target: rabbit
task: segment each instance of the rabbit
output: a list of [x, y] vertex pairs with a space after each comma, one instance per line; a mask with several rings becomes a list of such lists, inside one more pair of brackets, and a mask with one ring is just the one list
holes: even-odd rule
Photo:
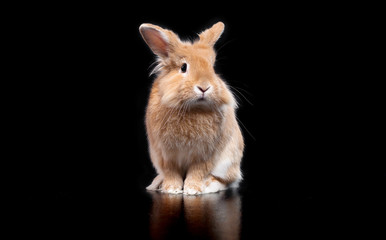
[[240, 166], [244, 148], [244, 142], [241, 130], [236, 119], [235, 111], [237, 107], [237, 103], [227, 84], [215, 72], [214, 67], [216, 55], [214, 48], [215, 44], [222, 34], [225, 26], [222, 22], [218, 22], [208, 29], [199, 34], [199, 38], [194, 41], [183, 41], [174, 32], [149, 23], [141, 24], [139, 28], [140, 33], [145, 42], [157, 57], [157, 65], [151, 74], [156, 74], [150, 93], [146, 110], [145, 121], [150, 157], [158, 175], [146, 189], [151, 190], [158, 190], [164, 193], [193, 195], [217, 192], [232, 187], [237, 187], [242, 178]]

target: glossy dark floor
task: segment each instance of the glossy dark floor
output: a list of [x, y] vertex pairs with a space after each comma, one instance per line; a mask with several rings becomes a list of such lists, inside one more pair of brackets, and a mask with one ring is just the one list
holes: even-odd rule
[[183, 236], [195, 238], [224, 239], [239, 239], [241, 231], [241, 202], [240, 195], [234, 192], [223, 192], [215, 194], [209, 194], [198, 196], [173, 195], [151, 192], [152, 204], [149, 220], [149, 232], [152, 239], [164, 239], [177, 238]]
[[[36, 187], [37, 182], [33, 181], [29, 192], [23, 205], [26, 209], [24, 220], [29, 227], [24, 230], [33, 235], [46, 236], [52, 239], [82, 237], [86, 238], [101, 237], [112, 239], [247, 239], [286, 237], [303, 237], [307, 239], [315, 237], [327, 237], [335, 235], [360, 234], [378, 234], [383, 224], [380, 220], [385, 210], [385, 199], [381, 191], [373, 191], [355, 182], [350, 183], [334, 178], [342, 181], [320, 182], [309, 176], [304, 175], [298, 180], [291, 179], [284, 174], [285, 178], [271, 178], [266, 175], [252, 177], [248, 174], [239, 189], [210, 194], [193, 196], [163, 194], [159, 192], [147, 192], [144, 188], [146, 184], [133, 181], [136, 185], [129, 185], [130, 181], [125, 181], [126, 177], [110, 175], [98, 179], [95, 175], [86, 175], [87, 179], [81, 178], [66, 179], [66, 185], [59, 190], [49, 190]], [[372, 232], [368, 232], [367, 223], [371, 223]], [[53, 187], [45, 182], [44, 186]], [[384, 177], [378, 179], [384, 182]]]
[[229, 190], [217, 193], [193, 196], [163, 194], [159, 192], [148, 192], [137, 187], [130, 188], [125, 184], [113, 182], [107, 180], [107, 184], [101, 184], [99, 188], [91, 184], [87, 186], [83, 183], [70, 191], [31, 192], [27, 204], [31, 223], [36, 224], [43, 215], [44, 221], [34, 226], [33, 231], [41, 231], [53, 238], [62, 237], [69, 238], [77, 236], [92, 237], [90, 236], [120, 237], [128, 239], [254, 239], [267, 234], [274, 236], [289, 232], [303, 234], [317, 228], [320, 221], [315, 221], [322, 212], [315, 208], [314, 197], [303, 192], [293, 193], [283, 191], [283, 189], [270, 190], [266, 187], [260, 186], [248, 189], [242, 186], [239, 190]]

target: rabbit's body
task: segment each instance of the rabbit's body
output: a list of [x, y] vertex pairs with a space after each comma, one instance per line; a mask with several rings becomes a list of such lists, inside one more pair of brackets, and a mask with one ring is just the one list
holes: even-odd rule
[[[240, 168], [244, 145], [242, 135], [236, 120], [235, 113], [236, 104], [233, 96], [224, 82], [215, 74], [213, 67], [215, 56], [213, 48], [214, 42], [203, 42], [205, 32], [200, 35], [200, 42], [186, 43], [180, 41], [173, 32], [148, 24], [141, 26], [140, 30], [145, 40], [155, 53], [160, 56], [159, 74], [152, 87], [146, 113], [146, 127], [148, 136], [150, 156], [158, 175], [147, 189], [152, 190], [160, 190], [171, 193], [198, 194], [223, 190], [232, 184], [238, 183], [242, 178]], [[218, 31], [223, 29], [223, 24], [217, 24]], [[212, 26], [212, 31], [217, 30]]]

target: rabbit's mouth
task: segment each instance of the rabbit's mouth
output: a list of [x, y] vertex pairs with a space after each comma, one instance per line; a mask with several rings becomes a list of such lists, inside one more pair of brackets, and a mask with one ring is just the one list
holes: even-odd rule
[[199, 102], [201, 103], [208, 102], [208, 103], [210, 102], [210, 98], [208, 94], [200, 93], [202, 94], [197, 94], [195, 97], [195, 102]]
[[214, 104], [214, 102], [212, 102], [210, 98], [206, 97], [207, 96], [203, 97], [202, 96], [197, 98], [192, 102], [192, 104], [194, 107], [203, 108], [212, 108]]
[[210, 102], [210, 97], [208, 95], [204, 94], [199, 94], [201, 95], [197, 95], [195, 99], [195, 102], [200, 103], [208, 103], [208, 105], [211, 101]]

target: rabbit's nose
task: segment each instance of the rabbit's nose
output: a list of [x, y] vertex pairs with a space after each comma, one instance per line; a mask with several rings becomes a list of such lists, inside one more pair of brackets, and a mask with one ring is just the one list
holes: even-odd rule
[[203, 93], [204, 93], [211, 87], [209, 86], [205, 88], [205, 89], [199, 86], [195, 86]]

